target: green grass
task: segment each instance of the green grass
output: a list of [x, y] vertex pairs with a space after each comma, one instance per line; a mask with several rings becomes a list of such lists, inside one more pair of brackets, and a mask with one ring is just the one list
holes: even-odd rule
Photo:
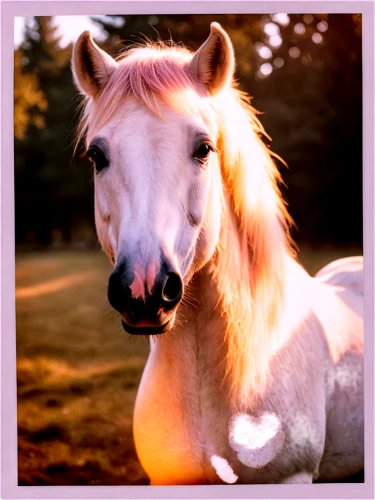
[[[87, 485], [91, 484], [112, 485], [148, 484], [148, 480], [137, 459], [132, 436], [132, 414], [137, 390], [148, 352], [148, 340], [127, 336], [121, 327], [119, 317], [107, 304], [106, 287], [111, 267], [102, 253], [65, 251], [61, 252], [21, 254], [16, 259], [17, 368], [18, 372], [19, 485]], [[324, 265], [337, 258], [361, 253], [359, 249], [339, 249], [327, 248], [319, 251], [302, 246], [300, 260], [313, 275]]]

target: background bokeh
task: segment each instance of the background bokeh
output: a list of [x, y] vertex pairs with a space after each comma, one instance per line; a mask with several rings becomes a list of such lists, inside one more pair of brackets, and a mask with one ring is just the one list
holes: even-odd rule
[[[147, 484], [147, 479], [136, 458], [131, 429], [134, 400], [148, 350], [147, 340], [127, 337], [106, 301], [106, 284], [110, 268], [98, 245], [93, 220], [93, 185], [90, 165], [73, 154], [74, 135], [80, 98], [72, 83], [70, 64], [72, 45], [54, 17], [22, 18], [23, 33], [15, 50], [14, 85], [15, 135], [16, 286], [19, 450], [19, 484]], [[232, 38], [237, 58], [236, 75], [240, 88], [253, 96], [252, 103], [272, 140], [264, 139], [289, 165], [278, 164], [286, 185], [281, 187], [297, 228], [292, 235], [301, 249], [300, 260], [312, 274], [333, 258], [362, 253], [362, 53], [361, 16], [352, 14], [237, 15], [97, 16], [89, 21], [95, 24], [98, 44], [113, 55], [145, 37], [180, 42], [194, 50], [208, 37], [210, 21], [219, 21]]]

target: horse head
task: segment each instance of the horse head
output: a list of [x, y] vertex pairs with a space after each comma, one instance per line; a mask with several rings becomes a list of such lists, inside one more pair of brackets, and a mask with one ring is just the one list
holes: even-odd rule
[[109, 302], [122, 316], [124, 329], [130, 333], [162, 333], [173, 327], [178, 306], [184, 294], [184, 288], [194, 274], [212, 258], [219, 240], [221, 211], [223, 193], [218, 155], [219, 133], [216, 114], [211, 104], [212, 99], [231, 85], [234, 69], [233, 49], [229, 37], [217, 23], [212, 23], [209, 37], [194, 55], [187, 50], [171, 46], [147, 46], [129, 50], [117, 62], [95, 44], [89, 32], [83, 32], [74, 47], [72, 65], [76, 85], [86, 99], [84, 126], [86, 154], [95, 168], [95, 217], [97, 232], [102, 247], [114, 265], [108, 287]]

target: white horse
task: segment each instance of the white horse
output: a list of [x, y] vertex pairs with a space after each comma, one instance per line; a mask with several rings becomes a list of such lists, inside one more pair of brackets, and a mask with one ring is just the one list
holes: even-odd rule
[[108, 289], [109, 302], [121, 315], [124, 329], [131, 334], [150, 334], [151, 349], [137, 397], [134, 416], [134, 438], [139, 459], [153, 484], [298, 483], [339, 480], [364, 469], [363, 362], [363, 278], [361, 257], [340, 260], [322, 270], [316, 278], [310, 277], [296, 260], [289, 235], [289, 218], [277, 186], [280, 179], [270, 153], [258, 136], [264, 132], [246, 95], [235, 89], [232, 82], [235, 63], [231, 40], [219, 24], [212, 22], [210, 36], [195, 54], [178, 46], [151, 44], [129, 50], [116, 61], [94, 43], [89, 32], [83, 32], [75, 44], [72, 63], [76, 85], [86, 99], [79, 137], [85, 138], [86, 154], [95, 167], [95, 213], [98, 238], [114, 266]]

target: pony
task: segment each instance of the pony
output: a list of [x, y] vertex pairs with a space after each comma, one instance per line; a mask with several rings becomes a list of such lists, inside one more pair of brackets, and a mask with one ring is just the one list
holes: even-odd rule
[[77, 139], [85, 143], [85, 154], [94, 165], [95, 219], [98, 238], [113, 266], [108, 285], [108, 302], [118, 312], [125, 332], [149, 337], [150, 351], [137, 395], [134, 412], [134, 440], [139, 459], [152, 485], [303, 483], [340, 480], [364, 469], [363, 332], [363, 269], [361, 256], [338, 260], [311, 277], [298, 262], [290, 233], [291, 221], [278, 187], [281, 179], [272, 154], [261, 139], [265, 132], [248, 97], [234, 84], [235, 58], [231, 39], [218, 23], [211, 23], [209, 36], [195, 53], [171, 43], [151, 42], [125, 50], [116, 60], [97, 46], [88, 31], [83, 32], [73, 47], [72, 68], [75, 84], [85, 99]]

